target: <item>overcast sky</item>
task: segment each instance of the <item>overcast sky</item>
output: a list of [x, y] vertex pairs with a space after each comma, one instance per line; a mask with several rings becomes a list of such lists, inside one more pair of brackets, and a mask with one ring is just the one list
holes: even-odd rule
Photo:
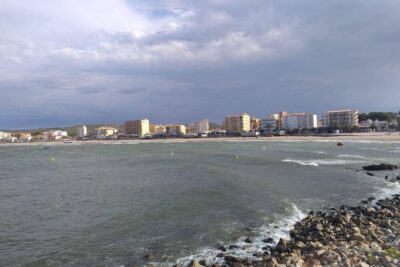
[[115, 122], [146, 117], [157, 123], [195, 121], [206, 117], [215, 122], [221, 122], [226, 114], [245, 112], [258, 117], [277, 111], [321, 113], [326, 110], [351, 107], [364, 111], [399, 111], [400, 104], [400, 0], [361, 1], [266, 0], [195, 0], [191, 1], [167, 0], [84, 0], [80, 1], [62, 0], [0, 0], [0, 128], [7, 129], [73, 125], [84, 123]]

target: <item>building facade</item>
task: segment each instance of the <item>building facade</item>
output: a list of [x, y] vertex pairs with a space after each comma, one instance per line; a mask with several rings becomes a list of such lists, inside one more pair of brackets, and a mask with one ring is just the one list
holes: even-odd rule
[[169, 125], [167, 126], [166, 127], [166, 134], [171, 136], [175, 136], [182, 135], [186, 134], [186, 126], [184, 125]]
[[11, 138], [11, 133], [7, 132], [0, 131], [0, 140], [7, 140]]
[[357, 126], [359, 125], [358, 118], [358, 110], [344, 109], [345, 110], [326, 111], [324, 115], [324, 127], [341, 128], [352, 127]]
[[253, 117], [252, 117], [250, 122], [251, 124], [251, 131], [256, 132], [254, 131], [259, 131], [261, 127], [261, 119]]
[[96, 128], [93, 133], [94, 133], [95, 137], [101, 139], [101, 138], [105, 138], [113, 136], [117, 134], [118, 134], [118, 129], [117, 129], [113, 127], [98, 127], [100, 128]]
[[251, 120], [249, 115], [245, 113], [243, 113], [239, 115], [231, 115], [226, 117], [224, 123], [225, 128], [228, 133], [239, 133], [251, 131]]
[[77, 127], [77, 137], [79, 138], [83, 138], [88, 135], [88, 131], [86, 126], [84, 125]]
[[317, 128], [318, 126], [318, 121], [317, 116], [316, 114], [308, 113], [294, 113], [290, 114], [287, 114], [281, 117], [282, 124], [282, 128], [286, 130], [303, 129], [308, 129]]
[[126, 121], [125, 124], [125, 134], [129, 135], [133, 135], [137, 136], [142, 137], [145, 135], [150, 133], [150, 127], [149, 120], [147, 119], [143, 119], [141, 120]]
[[156, 134], [165, 133], [166, 131], [166, 126], [162, 125], [150, 124], [149, 128], [149, 132], [152, 134]]
[[209, 131], [209, 123], [208, 119], [204, 119], [200, 121], [195, 123], [194, 125], [194, 129], [195, 133], [208, 133]]

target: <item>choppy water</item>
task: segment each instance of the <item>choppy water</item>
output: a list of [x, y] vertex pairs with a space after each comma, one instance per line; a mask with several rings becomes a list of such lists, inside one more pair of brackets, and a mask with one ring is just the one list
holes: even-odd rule
[[168, 263], [188, 260], [195, 255], [208, 255], [211, 259], [218, 252], [214, 249], [220, 244], [241, 243], [246, 236], [254, 236], [255, 242], [245, 250], [234, 250], [234, 254], [249, 254], [260, 249], [260, 241], [266, 234], [277, 239], [286, 234], [289, 227], [311, 209], [324, 209], [345, 204], [355, 204], [369, 196], [384, 196], [399, 191], [398, 184], [387, 183], [379, 176], [371, 177], [357, 171], [362, 165], [379, 162], [400, 163], [400, 143], [368, 142], [346, 142], [344, 147], [336, 147], [335, 142], [222, 142], [178, 143], [51, 145], [46, 150], [44, 145], [28, 146], [0, 146], [0, 265], [5, 266], [126, 266], [144, 264], [144, 255], [152, 253], [158, 263]]

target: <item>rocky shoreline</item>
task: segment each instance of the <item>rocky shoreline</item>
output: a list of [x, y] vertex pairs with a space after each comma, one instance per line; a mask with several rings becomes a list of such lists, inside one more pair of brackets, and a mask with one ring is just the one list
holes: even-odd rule
[[[221, 246], [217, 249], [221, 251], [217, 256], [222, 260], [223, 264], [212, 264], [204, 260], [193, 260], [189, 263], [189, 267], [213, 266], [211, 267], [230, 266], [269, 266], [273, 267], [294, 266], [358, 266], [362, 267], [371, 266], [386, 266], [390, 267], [400, 266], [400, 193], [389, 198], [378, 200], [372, 197], [361, 202], [359, 206], [354, 207], [348, 206], [342, 206], [338, 209], [334, 208], [327, 212], [320, 211], [316, 212], [311, 211], [304, 219], [296, 223], [290, 233], [290, 240], [273, 240], [267, 237], [262, 241], [266, 244], [262, 251], [253, 255], [255, 260], [235, 257], [226, 252], [228, 247]], [[398, 168], [393, 165], [371, 165], [363, 168], [368, 171], [393, 170]], [[397, 183], [400, 179], [396, 177], [390, 180]], [[249, 237], [246, 242], [253, 242]]]

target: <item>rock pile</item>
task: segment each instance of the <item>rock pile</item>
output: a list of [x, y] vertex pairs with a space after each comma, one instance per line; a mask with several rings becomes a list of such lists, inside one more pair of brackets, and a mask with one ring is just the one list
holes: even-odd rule
[[[389, 199], [379, 200], [373, 205], [374, 198], [363, 201], [363, 205], [357, 207], [343, 206], [338, 209], [333, 209], [328, 212], [310, 212], [306, 218], [296, 224], [290, 234], [290, 240], [280, 240], [276, 246], [266, 245], [264, 252], [258, 255], [262, 259], [253, 262], [248, 259], [241, 259], [226, 254], [222, 251], [219, 256], [224, 258], [226, 266], [269, 266], [273, 267], [294, 266], [386, 266], [390, 267], [400, 266], [400, 195], [396, 195]], [[190, 266], [211, 266], [218, 267], [218, 264], [211, 265], [203, 261], [192, 261]]]
[[381, 164], [373, 165], [363, 166], [362, 168], [367, 171], [381, 171], [386, 170], [393, 171], [394, 169], [398, 169], [398, 166], [390, 164], [383, 163], [379, 163]]

